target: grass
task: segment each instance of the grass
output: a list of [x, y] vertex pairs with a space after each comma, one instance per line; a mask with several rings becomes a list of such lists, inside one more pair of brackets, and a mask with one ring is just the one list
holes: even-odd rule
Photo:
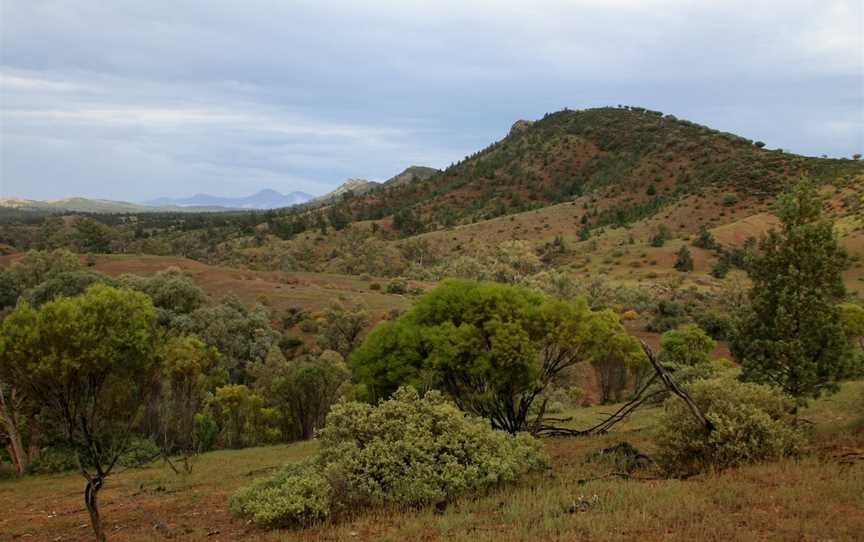
[[[856, 540], [864, 530], [864, 461], [837, 461], [836, 448], [861, 450], [864, 445], [864, 381], [846, 383], [838, 394], [815, 401], [801, 416], [815, 424], [813, 448], [804, 458], [753, 466], [681, 480], [630, 481], [610, 478], [579, 483], [583, 480], [605, 475], [615, 467], [587, 459], [591, 453], [626, 440], [644, 452], [652, 453], [654, 425], [661, 408], [644, 409], [606, 435], [577, 439], [552, 439], [544, 441], [553, 468], [528, 477], [518, 483], [454, 501], [445, 510], [388, 508], [359, 511], [341, 521], [298, 531], [262, 531], [230, 516], [227, 504], [230, 494], [283, 464], [309, 456], [317, 449], [314, 442], [208, 453], [199, 458], [191, 475], [178, 477], [160, 463], [113, 476], [101, 496], [103, 515], [114, 540], [239, 540], [418, 541], [435, 540], [503, 542], [521, 540]], [[43, 540], [89, 540], [90, 534], [82, 499], [83, 481], [74, 473], [0, 482], [0, 509], [11, 512], [0, 516], [0, 539]], [[599, 406], [570, 410], [575, 427], [588, 425], [614, 406]]]

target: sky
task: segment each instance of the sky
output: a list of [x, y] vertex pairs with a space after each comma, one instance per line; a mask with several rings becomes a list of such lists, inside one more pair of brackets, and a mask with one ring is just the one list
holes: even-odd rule
[[0, 196], [45, 199], [80, 196], [134, 201], [205, 193], [238, 197], [266, 188], [324, 194], [349, 177], [383, 180], [414, 164], [443, 168], [505, 136], [516, 119], [537, 119], [547, 112], [620, 104], [645, 106], [805, 155], [850, 156], [864, 149], [864, 1], [489, 0], [383, 1], [199, 0], [0, 0]]

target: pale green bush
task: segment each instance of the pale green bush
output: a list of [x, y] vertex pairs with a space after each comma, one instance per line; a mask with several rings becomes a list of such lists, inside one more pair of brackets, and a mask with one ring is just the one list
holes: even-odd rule
[[232, 499], [232, 511], [263, 525], [305, 525], [346, 508], [387, 503], [414, 505], [443, 502], [456, 496], [514, 480], [528, 471], [544, 466], [539, 443], [528, 435], [514, 436], [492, 429], [487, 421], [467, 415], [445, 400], [439, 392], [432, 391], [421, 397], [414, 388], [398, 389], [391, 399], [374, 406], [357, 402], [340, 402], [333, 407], [320, 434], [320, 451], [309, 465], [289, 467], [274, 478], [243, 490]]
[[686, 475], [712, 469], [718, 470], [739, 465], [797, 455], [805, 438], [795, 424], [792, 401], [770, 387], [751, 383], [742, 383], [732, 378], [725, 377], [694, 382], [689, 388], [690, 396], [716, 428], [710, 432], [703, 428], [684, 403], [677, 397], [670, 397], [665, 404], [665, 412], [660, 422], [658, 459], [669, 473]]
[[330, 485], [313, 462], [307, 461], [299, 463], [287, 465], [274, 477], [256, 482], [252, 485], [241, 490], [232, 497], [230, 507], [234, 514], [249, 518], [259, 525], [275, 527], [286, 527], [306, 525], [326, 519], [330, 514], [331, 509], [332, 491]]

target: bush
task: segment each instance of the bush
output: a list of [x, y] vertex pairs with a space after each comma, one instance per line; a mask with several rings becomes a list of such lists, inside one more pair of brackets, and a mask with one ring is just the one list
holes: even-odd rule
[[258, 525], [273, 527], [291, 527], [304, 526], [327, 518], [331, 513], [332, 488], [312, 460], [288, 465], [272, 478], [258, 481], [252, 485], [241, 490], [232, 497], [230, 504], [231, 511], [236, 515], [249, 518]]
[[386, 288], [386, 293], [391, 294], [406, 294], [408, 290], [406, 281], [400, 278], [394, 278], [387, 283]]
[[711, 469], [722, 469], [744, 464], [777, 459], [798, 454], [804, 438], [794, 423], [792, 402], [777, 391], [762, 385], [740, 382], [728, 377], [697, 381], [689, 387], [691, 397], [716, 428], [710, 432], [701, 426], [684, 403], [678, 397], [671, 397], [665, 404], [665, 412], [660, 422], [658, 461], [672, 474], [687, 475]]
[[514, 480], [525, 472], [543, 466], [539, 443], [527, 435], [512, 436], [492, 429], [486, 421], [463, 414], [438, 392], [432, 391], [421, 397], [414, 388], [402, 387], [392, 397], [376, 406], [355, 402], [343, 402], [334, 406], [320, 435], [320, 452], [310, 462], [287, 467], [273, 478], [242, 490], [232, 498], [231, 508], [234, 513], [265, 526], [305, 525], [331, 516], [339, 511], [368, 504], [386, 504], [419, 505], [446, 501], [458, 495]]

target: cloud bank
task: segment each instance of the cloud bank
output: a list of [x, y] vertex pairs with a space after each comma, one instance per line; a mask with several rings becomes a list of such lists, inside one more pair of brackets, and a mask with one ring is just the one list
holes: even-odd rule
[[349, 176], [383, 180], [412, 163], [443, 167], [503, 136], [514, 120], [563, 109], [625, 104], [646, 106], [807, 155], [849, 156], [864, 149], [864, 9], [858, 1], [723, 2], [643, 0], [363, 2], [247, 0], [243, 2], [174, 0], [170, 2], [38, 0], [0, 0], [0, 196], [52, 198], [76, 195], [132, 200], [206, 192], [234, 197], [266, 188], [324, 193]]

